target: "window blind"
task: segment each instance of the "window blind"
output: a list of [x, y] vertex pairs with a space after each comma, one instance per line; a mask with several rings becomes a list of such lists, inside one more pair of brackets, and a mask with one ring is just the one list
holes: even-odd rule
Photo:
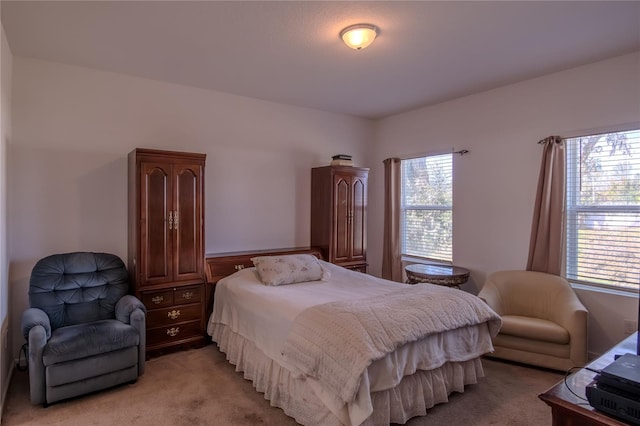
[[640, 281], [640, 130], [584, 136], [566, 140], [567, 158], [566, 275], [568, 279], [592, 284], [622, 288], [637, 289]]
[[407, 255], [447, 261], [452, 261], [452, 154], [445, 154], [401, 160], [401, 208], [402, 212], [401, 222], [402, 254]]

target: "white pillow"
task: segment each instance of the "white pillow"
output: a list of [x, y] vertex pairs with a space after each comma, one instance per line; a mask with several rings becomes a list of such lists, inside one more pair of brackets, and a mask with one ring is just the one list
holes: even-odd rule
[[255, 266], [262, 283], [266, 285], [274, 286], [321, 280], [325, 281], [330, 278], [330, 272], [320, 264], [319, 260], [314, 256], [310, 254], [292, 254], [294, 255], [270, 256], [263, 256], [251, 258], [251, 260]]

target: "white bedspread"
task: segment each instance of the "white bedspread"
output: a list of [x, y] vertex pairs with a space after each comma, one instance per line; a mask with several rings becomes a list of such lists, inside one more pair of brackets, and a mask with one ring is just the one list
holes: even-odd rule
[[[281, 353], [295, 318], [307, 308], [325, 303], [380, 296], [398, 289], [407, 289], [406, 285], [392, 282], [354, 272], [323, 262], [324, 266], [331, 270], [331, 280], [272, 287], [261, 284], [253, 267], [244, 269], [220, 281], [216, 286], [214, 309], [209, 321], [208, 332], [212, 336], [215, 324], [222, 324], [241, 336], [254, 342], [256, 347], [280, 365], [292, 372], [298, 371]], [[463, 327], [444, 333], [438, 333], [400, 347], [395, 351], [369, 365], [364, 372], [354, 399], [345, 405], [340, 397], [327, 391], [317, 380], [310, 379], [309, 384], [327, 407], [345, 424], [359, 424], [372, 413], [371, 393], [393, 388], [405, 377], [419, 370], [428, 370], [440, 367], [447, 362], [457, 362], [469, 360], [493, 350], [488, 324]]]
[[338, 397], [340, 405], [347, 405], [355, 398], [364, 372], [372, 362], [385, 356], [404, 344], [416, 341], [430, 335], [460, 328], [486, 323], [492, 337], [497, 334], [501, 325], [501, 318], [477, 297], [465, 292], [443, 287], [417, 285], [400, 288], [380, 296], [361, 298], [354, 301], [332, 302], [314, 306], [305, 310], [295, 319], [282, 352], [288, 362], [296, 367], [298, 372], [317, 381], [325, 391]]

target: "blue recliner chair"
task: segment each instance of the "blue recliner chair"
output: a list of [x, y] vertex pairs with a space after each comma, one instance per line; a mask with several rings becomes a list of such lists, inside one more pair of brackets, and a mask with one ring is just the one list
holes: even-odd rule
[[111, 387], [119, 384], [135, 382], [144, 371], [145, 355], [145, 323], [146, 309], [138, 299], [128, 293], [128, 272], [122, 260], [115, 255], [104, 253], [77, 252], [48, 256], [38, 261], [32, 270], [29, 293], [30, 308], [23, 313], [22, 324], [23, 334], [28, 343], [28, 361], [31, 403], [46, 406], [50, 403]]

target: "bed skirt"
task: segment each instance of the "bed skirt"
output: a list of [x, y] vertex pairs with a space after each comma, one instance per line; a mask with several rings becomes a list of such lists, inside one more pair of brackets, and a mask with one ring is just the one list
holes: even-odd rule
[[[250, 341], [237, 334], [223, 324], [214, 324], [212, 337], [229, 362], [236, 366], [236, 371], [243, 372], [244, 378], [252, 381], [255, 389], [263, 394], [272, 406], [281, 408], [289, 416], [304, 425], [343, 426], [340, 421], [315, 395], [303, 379], [293, 377], [287, 369], [268, 357]], [[427, 371], [421, 370], [404, 378], [395, 388], [372, 393], [373, 414], [361, 424], [368, 426], [396, 423], [403, 424], [413, 417], [426, 415], [428, 409], [437, 404], [447, 402], [449, 394], [453, 392], [464, 392], [464, 385], [477, 384], [478, 378], [484, 376], [480, 357], [469, 361], [445, 363], [442, 367]]]

